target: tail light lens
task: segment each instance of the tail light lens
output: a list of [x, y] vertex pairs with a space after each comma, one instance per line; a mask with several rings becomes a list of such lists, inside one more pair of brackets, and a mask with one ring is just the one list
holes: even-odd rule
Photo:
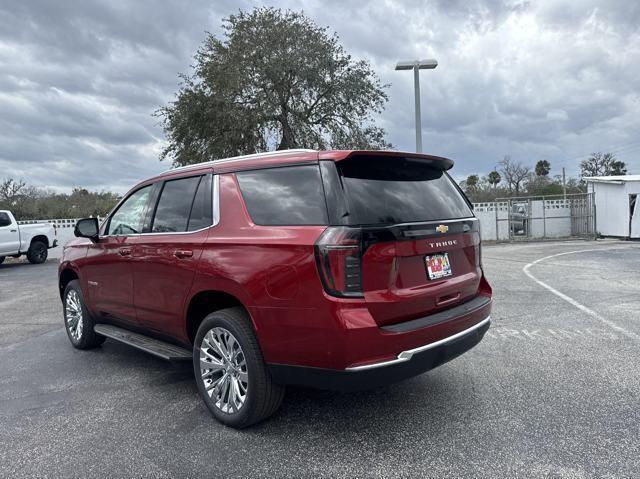
[[363, 297], [361, 265], [362, 249], [362, 231], [358, 228], [336, 227], [329, 227], [323, 233], [315, 244], [316, 261], [321, 279], [326, 292], [331, 295], [339, 297]]

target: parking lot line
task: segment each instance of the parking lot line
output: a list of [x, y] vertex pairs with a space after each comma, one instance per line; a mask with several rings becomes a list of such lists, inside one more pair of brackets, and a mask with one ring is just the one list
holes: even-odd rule
[[[524, 266], [523, 271], [529, 278], [555, 295], [559, 297], [591, 317], [601, 322], [617, 332], [637, 341], [640, 340], [640, 336], [628, 330], [605, 318], [596, 312], [567, 295], [557, 290], [551, 286], [535, 277], [530, 271], [531, 267], [546, 260], [557, 257], [572, 254], [596, 251], [603, 251], [603, 248], [593, 248], [559, 253], [540, 258]], [[606, 250], [609, 251], [615, 249], [619, 250], [629, 248], [610, 248]]]

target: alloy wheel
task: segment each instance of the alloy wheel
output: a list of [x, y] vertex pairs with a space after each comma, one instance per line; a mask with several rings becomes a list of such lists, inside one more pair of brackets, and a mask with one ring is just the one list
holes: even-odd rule
[[66, 326], [70, 335], [74, 341], [79, 341], [82, 336], [83, 328], [83, 317], [81, 300], [78, 294], [75, 290], [71, 289], [68, 293], [65, 300], [65, 310]]
[[249, 378], [246, 359], [240, 344], [232, 333], [223, 327], [215, 327], [208, 331], [204, 337], [200, 346], [200, 371], [205, 391], [219, 410], [229, 414], [238, 412], [246, 402]]

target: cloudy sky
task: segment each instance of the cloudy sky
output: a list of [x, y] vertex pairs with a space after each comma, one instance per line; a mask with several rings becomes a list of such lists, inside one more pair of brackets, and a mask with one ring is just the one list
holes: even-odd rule
[[396, 149], [415, 149], [412, 74], [393, 71], [396, 60], [436, 57], [439, 68], [421, 73], [424, 151], [456, 159], [455, 176], [489, 172], [504, 155], [531, 165], [540, 159], [550, 160], [555, 175], [565, 166], [569, 175], [577, 176], [579, 161], [593, 151], [612, 151], [628, 164], [630, 173], [640, 174], [640, 1], [550, 0], [546, 1], [480, 0], [273, 1], [266, 4], [242, 0], [178, 1], [72, 1], [60, 2], [25, 0], [2, 2], [0, 9], [0, 177], [22, 178], [31, 184], [62, 190], [77, 186], [123, 192], [136, 182], [171, 166], [158, 160], [164, 137], [152, 112], [174, 98], [180, 72], [187, 72], [206, 30], [219, 35], [221, 19], [238, 10], [264, 5], [300, 10], [337, 33], [348, 53], [369, 60], [384, 83], [391, 83], [388, 106], [379, 120]]

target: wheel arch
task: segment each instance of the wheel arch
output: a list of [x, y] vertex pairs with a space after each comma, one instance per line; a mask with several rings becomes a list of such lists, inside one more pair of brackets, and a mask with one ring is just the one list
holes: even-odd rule
[[255, 330], [256, 326], [255, 322], [246, 304], [235, 295], [229, 292], [216, 289], [205, 289], [198, 292], [192, 296], [186, 308], [185, 327], [186, 336], [192, 345], [199, 326], [206, 316], [216, 311], [233, 307], [242, 307], [249, 317]]
[[59, 278], [59, 290], [60, 298], [62, 299], [66, 287], [71, 281], [75, 280], [79, 280], [79, 275], [75, 269], [68, 265], [60, 269]]
[[50, 246], [48, 237], [45, 235], [41, 234], [35, 236], [31, 238], [29, 245], [30, 248], [32, 244], [37, 241], [43, 242], [48, 249]]

